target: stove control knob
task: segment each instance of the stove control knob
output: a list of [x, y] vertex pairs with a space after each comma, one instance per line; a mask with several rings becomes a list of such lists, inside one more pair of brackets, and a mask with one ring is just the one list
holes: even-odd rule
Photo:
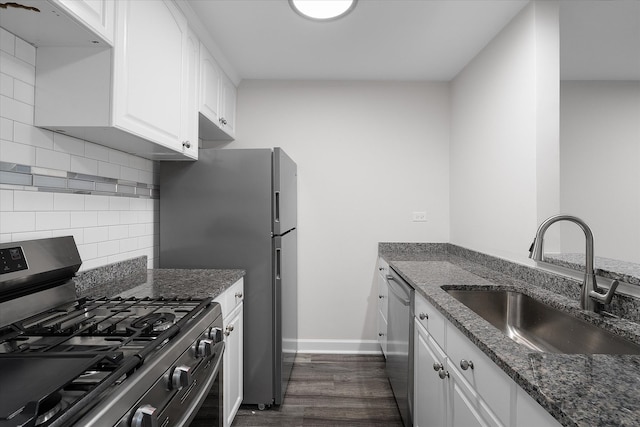
[[200, 339], [196, 344], [196, 349], [195, 354], [197, 358], [204, 357], [210, 357], [213, 353], [214, 341], [210, 339]]
[[207, 337], [217, 343], [222, 341], [222, 329], [218, 327], [212, 327], [208, 329]]
[[143, 405], [136, 410], [133, 416], [131, 423], [131, 427], [158, 427], [157, 408], [150, 405]]
[[181, 365], [174, 368], [171, 375], [170, 379], [169, 390], [179, 390], [190, 385], [193, 380], [191, 373], [191, 368], [185, 365]]

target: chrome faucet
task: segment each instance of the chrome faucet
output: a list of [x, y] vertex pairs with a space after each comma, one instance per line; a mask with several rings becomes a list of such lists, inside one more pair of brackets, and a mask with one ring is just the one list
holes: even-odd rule
[[586, 241], [586, 249], [585, 272], [583, 285], [581, 290], [580, 303], [580, 308], [596, 312], [600, 311], [597, 303], [608, 304], [610, 303], [618, 285], [618, 281], [614, 279], [608, 291], [604, 294], [599, 293], [594, 268], [594, 241], [592, 231], [584, 221], [574, 216], [566, 215], [556, 215], [547, 219], [541, 223], [536, 233], [536, 236], [529, 250], [529, 258], [538, 261], [544, 261], [543, 250], [543, 238], [546, 231], [552, 224], [561, 221], [567, 221], [575, 223], [581, 228], [585, 235]]

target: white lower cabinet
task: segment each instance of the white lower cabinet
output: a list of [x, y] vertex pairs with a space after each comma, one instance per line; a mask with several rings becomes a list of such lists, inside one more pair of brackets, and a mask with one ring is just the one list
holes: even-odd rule
[[[525, 427], [534, 426], [555, 427], [561, 424], [555, 419], [513, 381], [458, 329], [448, 321], [427, 301], [417, 293], [415, 297], [414, 340], [414, 426], [470, 427], [479, 426], [504, 427]], [[427, 330], [428, 322], [436, 320], [436, 328], [431, 324]], [[420, 314], [426, 314], [422, 320]], [[442, 320], [445, 324], [440, 326]]]
[[243, 399], [243, 316], [244, 312], [243, 301], [243, 280], [242, 278], [214, 300], [221, 304], [223, 315], [223, 330], [225, 345], [223, 360], [223, 405], [224, 427], [230, 427]]

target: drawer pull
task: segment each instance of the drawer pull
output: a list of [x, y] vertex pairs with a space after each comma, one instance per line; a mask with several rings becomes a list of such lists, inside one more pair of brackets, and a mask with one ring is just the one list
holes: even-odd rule
[[436, 362], [433, 364], [433, 368], [436, 372], [444, 369], [443, 365], [440, 363]]
[[229, 336], [234, 329], [234, 326], [231, 324], [226, 327], [225, 335], [228, 336]]
[[379, 337], [383, 337], [385, 334], [381, 332], [379, 332], [378, 335]]
[[243, 297], [243, 293], [241, 292], [237, 292], [235, 295], [236, 298], [241, 298]]
[[442, 379], [449, 378], [450, 375], [448, 371], [446, 371], [443, 369], [442, 369], [438, 372], [438, 376]]
[[474, 365], [472, 361], [468, 361], [464, 359], [463, 358], [460, 362], [460, 366], [462, 370], [468, 370], [469, 368], [473, 370], [474, 369]]
[[419, 316], [420, 320], [424, 320], [429, 318], [428, 314], [424, 313], [420, 313]]
[[384, 297], [384, 295], [379, 295], [379, 299], [383, 299]]

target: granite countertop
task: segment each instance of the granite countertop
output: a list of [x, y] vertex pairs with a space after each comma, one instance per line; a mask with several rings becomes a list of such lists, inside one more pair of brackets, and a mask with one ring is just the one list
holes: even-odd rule
[[[595, 274], [613, 280], [617, 280], [634, 285], [640, 285], [640, 264], [634, 263], [603, 257], [595, 256], [594, 261]], [[583, 272], [585, 269], [585, 253], [548, 253], [544, 255], [544, 262]]]
[[77, 287], [77, 293], [79, 297], [111, 297], [115, 296], [143, 298], [147, 297], [154, 298], [162, 297], [169, 298], [199, 298], [216, 297], [245, 275], [245, 271], [236, 269], [151, 269], [123, 277], [103, 282], [94, 286], [83, 288]]
[[[595, 355], [538, 353], [512, 341], [490, 324], [444, 291], [441, 287], [509, 289], [517, 290], [588, 321], [601, 326], [640, 344], [640, 325], [624, 319], [609, 319], [579, 309], [577, 299], [564, 296], [527, 282], [532, 276], [520, 278], [496, 270], [462, 257], [447, 253], [446, 247], [431, 247], [425, 251], [406, 251], [394, 244], [387, 244], [379, 253], [387, 262], [425, 298], [441, 312], [522, 388], [526, 391], [562, 424], [566, 426], [639, 426], [640, 415], [640, 355]], [[523, 267], [525, 271], [534, 269]]]

